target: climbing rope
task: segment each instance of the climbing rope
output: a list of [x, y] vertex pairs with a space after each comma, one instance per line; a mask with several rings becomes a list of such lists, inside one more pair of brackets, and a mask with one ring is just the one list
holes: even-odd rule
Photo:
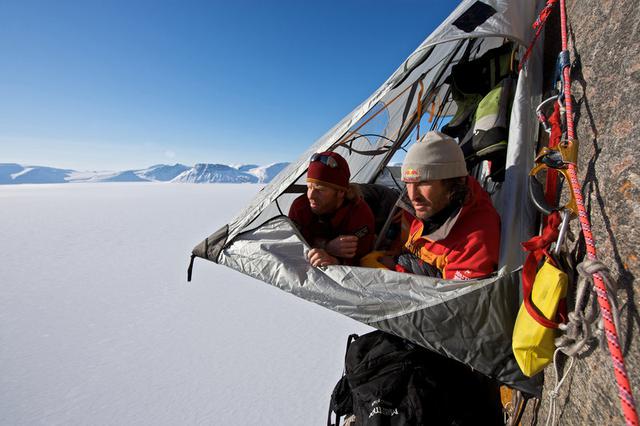
[[[592, 274], [595, 290], [602, 315], [608, 347], [611, 355], [623, 413], [627, 425], [633, 425], [638, 426], [638, 417], [630, 383], [625, 366], [624, 359], [618, 337], [612, 306], [601, 270]], [[585, 209], [580, 185], [578, 181], [575, 161], [573, 157], [568, 164], [568, 172], [570, 179], [570, 186], [575, 198], [580, 223], [587, 249], [587, 258], [592, 261], [597, 261], [597, 255], [588, 215]], [[572, 151], [577, 155], [577, 142], [575, 138], [575, 132], [573, 118], [573, 109], [571, 93], [570, 66], [563, 66], [563, 87], [565, 103], [567, 131], [567, 140], [562, 143], [567, 151]], [[568, 48], [566, 4], [566, 0], [560, 0], [560, 8], [562, 47], [563, 52], [569, 55]]]
[[549, 15], [551, 14], [553, 6], [557, 3], [558, 0], [548, 0], [545, 6], [534, 23], [533, 27], [536, 31], [536, 32], [532, 41], [523, 55], [522, 59], [519, 65], [519, 71], [521, 70], [528, 59], [536, 42], [537, 41]]
[[[615, 325], [619, 329], [619, 321], [617, 305], [617, 301], [609, 295], [616, 293], [615, 284], [610, 275], [608, 268], [600, 261], [585, 260], [576, 267], [579, 277], [576, 292], [575, 311], [568, 313], [568, 321], [559, 325], [559, 329], [563, 331], [562, 335], [554, 340], [557, 348], [554, 352], [553, 361], [555, 386], [549, 393], [549, 410], [545, 425], [554, 426], [557, 413], [557, 401], [560, 389], [565, 380], [569, 375], [574, 364], [575, 358], [593, 337], [600, 337], [603, 348], [605, 343], [601, 317], [597, 322], [599, 316], [596, 302], [592, 296], [595, 294], [593, 276], [597, 273], [601, 275], [608, 290], [609, 302], [614, 308], [612, 312]], [[560, 375], [557, 356], [561, 352], [569, 357], [569, 363], [566, 370], [559, 380]]]
[[587, 344], [592, 337], [600, 337], [603, 348], [606, 343], [606, 335], [603, 331], [603, 325], [602, 318], [596, 322], [599, 318], [595, 299], [591, 296], [597, 296], [594, 290], [594, 274], [598, 274], [602, 277], [607, 289], [607, 294], [612, 310], [612, 316], [616, 329], [620, 328], [617, 301], [611, 295], [616, 293], [616, 286], [610, 275], [608, 268], [600, 261], [585, 260], [577, 266], [579, 277], [576, 292], [575, 311], [568, 314], [568, 321], [558, 327], [563, 331], [563, 335], [555, 340], [556, 346], [566, 355], [572, 357], [577, 355]]
[[556, 349], [553, 356], [553, 360], [555, 384], [554, 388], [549, 392], [550, 402], [549, 409], [546, 422], [545, 423], [546, 426], [554, 426], [556, 417], [557, 407], [557, 400], [559, 393], [559, 391], [564, 381], [569, 375], [574, 363], [574, 358], [572, 357], [569, 358], [569, 365], [566, 372], [562, 376], [559, 381], [559, 371], [557, 359], [560, 349]]

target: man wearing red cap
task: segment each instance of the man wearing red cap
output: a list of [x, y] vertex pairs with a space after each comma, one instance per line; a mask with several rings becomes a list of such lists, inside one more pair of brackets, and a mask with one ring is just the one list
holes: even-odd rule
[[350, 173], [348, 164], [344, 158], [335, 152], [322, 152], [312, 155], [307, 174], [307, 192], [296, 199], [290, 208], [289, 217], [295, 223], [305, 239], [312, 247], [308, 255], [310, 263], [314, 266], [323, 266], [339, 264], [354, 265], [365, 254], [372, 250], [374, 239], [374, 218], [373, 213], [360, 194], [356, 186], [349, 184]]

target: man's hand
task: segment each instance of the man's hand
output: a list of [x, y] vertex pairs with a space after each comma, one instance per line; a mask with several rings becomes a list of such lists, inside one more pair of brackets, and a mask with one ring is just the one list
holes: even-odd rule
[[332, 255], [337, 257], [344, 258], [353, 258], [356, 254], [358, 246], [358, 238], [354, 235], [341, 235], [328, 242], [325, 247], [326, 251]]
[[326, 250], [314, 248], [309, 251], [308, 256], [309, 261], [312, 266], [316, 267], [332, 265], [336, 265], [339, 264], [339, 260], [335, 257], [331, 256]]

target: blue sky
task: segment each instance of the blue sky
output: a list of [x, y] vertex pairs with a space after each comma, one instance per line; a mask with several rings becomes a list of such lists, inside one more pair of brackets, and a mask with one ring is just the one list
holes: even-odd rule
[[277, 1], [53, 1], [7, 0], [0, 4], [0, 161], [86, 170], [141, 168], [160, 163], [268, 163], [294, 160], [314, 141], [373, 92], [456, 6], [458, 1], [399, 0], [395, 1], [355, 0], [309, 2]]

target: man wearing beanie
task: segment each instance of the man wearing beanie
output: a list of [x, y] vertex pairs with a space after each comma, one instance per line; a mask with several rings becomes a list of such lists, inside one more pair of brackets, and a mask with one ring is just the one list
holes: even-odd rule
[[350, 173], [348, 164], [344, 158], [335, 152], [322, 152], [312, 155], [307, 174], [307, 193], [294, 200], [289, 212], [289, 217], [293, 221], [312, 248], [308, 254], [310, 263], [314, 266], [323, 266], [339, 264], [355, 265], [361, 257], [372, 249], [374, 241], [374, 215], [354, 185], [349, 184]]
[[486, 277], [497, 269], [500, 240], [500, 219], [488, 195], [474, 178], [468, 175], [463, 154], [455, 140], [437, 131], [433, 131], [426, 134], [409, 149], [402, 166], [402, 179], [407, 188], [407, 194], [416, 213], [410, 227], [409, 235], [404, 248], [406, 252], [397, 258], [396, 270], [442, 277], [446, 279], [463, 280]]

